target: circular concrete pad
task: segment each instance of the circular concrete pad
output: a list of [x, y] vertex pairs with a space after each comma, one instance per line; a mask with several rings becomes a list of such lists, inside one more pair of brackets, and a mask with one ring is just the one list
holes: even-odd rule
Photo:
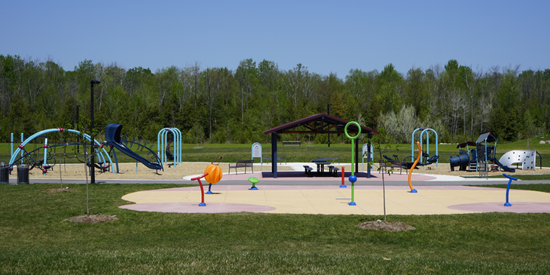
[[[380, 215], [384, 213], [383, 191], [381, 186], [355, 186], [355, 198], [356, 206], [349, 206], [351, 195], [351, 188], [342, 188], [338, 186], [316, 185], [263, 185], [261, 190], [253, 191], [248, 190], [249, 185], [218, 185], [213, 195], [204, 195], [207, 206], [199, 208], [198, 204], [201, 200], [200, 187], [182, 187], [134, 192], [121, 197], [125, 200], [137, 203], [132, 205], [121, 206], [121, 208], [139, 211], [170, 212], [177, 213], [207, 213], [252, 212], [299, 214], [333, 214]], [[385, 202], [387, 214], [401, 215], [451, 214], [485, 212], [496, 212], [538, 213], [542, 212], [550, 213], [550, 193], [521, 190], [515, 190], [511, 193], [513, 207], [503, 207], [506, 189], [459, 186], [427, 186], [417, 187], [418, 193], [411, 194], [408, 186], [403, 186], [387, 186], [385, 190], [386, 198]]]

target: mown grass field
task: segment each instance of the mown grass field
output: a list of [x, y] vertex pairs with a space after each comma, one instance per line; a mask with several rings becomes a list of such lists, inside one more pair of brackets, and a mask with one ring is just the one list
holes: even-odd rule
[[[116, 215], [119, 220], [100, 224], [81, 224], [61, 221], [66, 218], [86, 214], [86, 185], [63, 185], [81, 192], [44, 194], [44, 189], [60, 187], [52, 184], [35, 184], [14, 186], [0, 185], [0, 274], [7, 274], [157, 274], [161, 273], [202, 274], [449, 274], [547, 274], [550, 269], [550, 214], [536, 214], [486, 213], [482, 214], [389, 216], [387, 221], [402, 221], [417, 228], [413, 231], [395, 232], [365, 230], [354, 227], [359, 223], [383, 218], [378, 216], [344, 215], [306, 215], [243, 213], [221, 214], [187, 214], [139, 212], [119, 209], [120, 205], [129, 204], [120, 198], [125, 194], [141, 190], [176, 187], [180, 185], [90, 185], [90, 214]], [[548, 185], [537, 184], [531, 188], [548, 191]]]

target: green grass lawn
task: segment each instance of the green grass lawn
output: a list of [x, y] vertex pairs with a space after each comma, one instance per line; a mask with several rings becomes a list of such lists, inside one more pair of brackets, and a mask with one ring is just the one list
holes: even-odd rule
[[193, 274], [257, 274], [261, 273], [274, 274], [382, 274], [424, 273], [443, 274], [515, 274], [520, 273], [547, 274], [550, 269], [550, 214], [486, 213], [482, 214], [389, 216], [387, 221], [400, 221], [416, 227], [415, 231], [395, 232], [365, 230], [353, 227], [361, 222], [383, 218], [379, 216], [345, 215], [304, 215], [245, 213], [219, 214], [188, 214], [140, 212], [118, 209], [120, 205], [129, 204], [121, 199], [124, 194], [144, 190], [175, 187], [180, 185], [90, 185], [90, 214], [116, 215], [120, 220], [101, 224], [81, 224], [61, 221], [66, 218], [86, 214], [86, 185], [63, 185], [81, 192], [45, 194], [40, 191], [60, 186], [51, 184], [36, 184], [15, 186], [0, 185], [0, 274], [72, 274], [95, 273], [124, 274], [178, 273]]

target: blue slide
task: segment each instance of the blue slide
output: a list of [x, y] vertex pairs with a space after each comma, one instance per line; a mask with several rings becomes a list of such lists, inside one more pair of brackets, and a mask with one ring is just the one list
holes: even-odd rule
[[121, 141], [121, 133], [122, 125], [116, 123], [108, 124], [106, 129], [105, 134], [107, 141], [107, 145], [111, 145], [115, 148], [121, 152], [145, 165], [147, 167], [151, 169], [163, 170], [163, 167], [157, 155], [153, 153], [159, 161], [158, 163], [151, 162], [134, 152], [124, 145]]
[[487, 158], [492, 161], [505, 171], [508, 172], [515, 172], [515, 169], [513, 168], [511, 168], [501, 163], [495, 158]]

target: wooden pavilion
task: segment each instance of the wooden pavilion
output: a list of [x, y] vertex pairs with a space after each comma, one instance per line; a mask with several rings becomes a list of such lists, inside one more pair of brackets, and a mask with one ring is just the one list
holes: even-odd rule
[[[291, 122], [263, 131], [264, 134], [271, 134], [272, 154], [272, 169], [273, 177], [277, 179], [277, 135], [282, 133], [297, 134], [337, 134], [344, 133], [345, 126], [349, 121], [322, 113], [320, 113]], [[372, 134], [378, 134], [378, 132], [370, 128], [361, 125], [361, 133], [366, 134], [369, 139], [372, 137]], [[359, 147], [358, 142], [355, 142], [355, 172], [358, 172], [359, 152]], [[348, 134], [353, 136], [357, 134], [359, 128], [354, 124], [350, 124], [347, 129]], [[368, 145], [368, 161], [370, 161], [370, 141]], [[367, 177], [370, 177], [370, 166], [368, 166]]]

